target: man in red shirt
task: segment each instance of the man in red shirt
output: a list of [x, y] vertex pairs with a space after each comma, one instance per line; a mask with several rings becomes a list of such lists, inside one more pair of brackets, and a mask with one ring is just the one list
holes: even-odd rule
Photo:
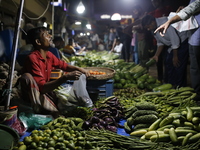
[[[56, 96], [52, 91], [62, 84], [69, 80], [78, 80], [81, 75], [84, 74], [87, 76], [91, 75], [85, 69], [70, 65], [59, 59], [50, 52], [48, 51], [49, 47], [54, 46], [51, 35], [50, 35], [45, 27], [38, 27], [31, 29], [28, 33], [28, 37], [30, 41], [34, 46], [34, 50], [26, 59], [23, 69], [23, 74], [20, 80], [22, 93], [22, 99], [30, 101], [33, 108], [34, 112], [39, 113], [59, 113], [56, 104]], [[69, 72], [58, 79], [50, 81], [50, 77], [52, 69], [60, 69], [64, 71]]]

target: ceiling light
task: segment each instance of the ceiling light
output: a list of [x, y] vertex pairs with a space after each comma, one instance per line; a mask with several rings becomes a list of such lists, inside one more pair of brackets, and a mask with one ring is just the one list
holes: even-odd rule
[[118, 13], [114, 13], [111, 18], [111, 20], [121, 20], [121, 15]]
[[81, 22], [80, 21], [76, 21], [75, 24], [76, 25], [81, 25]]
[[87, 29], [91, 30], [91, 24], [86, 24]]
[[77, 9], [76, 9], [79, 14], [81, 14], [85, 11], [85, 7], [82, 2], [81, 0], [79, 4], [78, 3]]

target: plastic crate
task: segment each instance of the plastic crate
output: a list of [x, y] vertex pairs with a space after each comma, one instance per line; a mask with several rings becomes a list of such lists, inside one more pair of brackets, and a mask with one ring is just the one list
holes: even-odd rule
[[[99, 97], [108, 97], [113, 95], [113, 86], [114, 80], [112, 79], [108, 79], [110, 80], [87, 80], [87, 85], [86, 83], [87, 88], [92, 89], [98, 89], [99, 91]], [[69, 80], [68, 79], [67, 84], [73, 84], [74, 81], [73, 80]]]

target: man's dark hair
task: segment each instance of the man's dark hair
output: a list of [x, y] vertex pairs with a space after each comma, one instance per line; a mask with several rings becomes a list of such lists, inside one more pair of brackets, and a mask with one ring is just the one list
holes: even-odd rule
[[152, 21], [155, 21], [155, 18], [154, 17], [150, 15], [147, 15], [143, 17], [141, 23], [142, 26], [144, 27], [151, 24]]
[[33, 44], [33, 46], [36, 46], [36, 39], [40, 39], [40, 33], [48, 30], [46, 29], [48, 28], [42, 27], [36, 27], [38, 28], [33, 28], [28, 31], [27, 36], [31, 44]]

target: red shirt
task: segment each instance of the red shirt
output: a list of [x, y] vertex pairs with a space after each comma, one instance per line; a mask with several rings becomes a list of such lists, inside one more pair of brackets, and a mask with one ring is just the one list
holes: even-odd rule
[[50, 52], [48, 50], [47, 54], [47, 58], [46, 62], [44, 58], [43, 58], [38, 50], [34, 50], [31, 54], [27, 56], [24, 67], [23, 68], [23, 72], [26, 73], [30, 73], [33, 77], [38, 85], [40, 92], [44, 84], [50, 80], [50, 76], [51, 72], [53, 69], [57, 69], [66, 70], [68, 65], [67, 63], [59, 59]]

